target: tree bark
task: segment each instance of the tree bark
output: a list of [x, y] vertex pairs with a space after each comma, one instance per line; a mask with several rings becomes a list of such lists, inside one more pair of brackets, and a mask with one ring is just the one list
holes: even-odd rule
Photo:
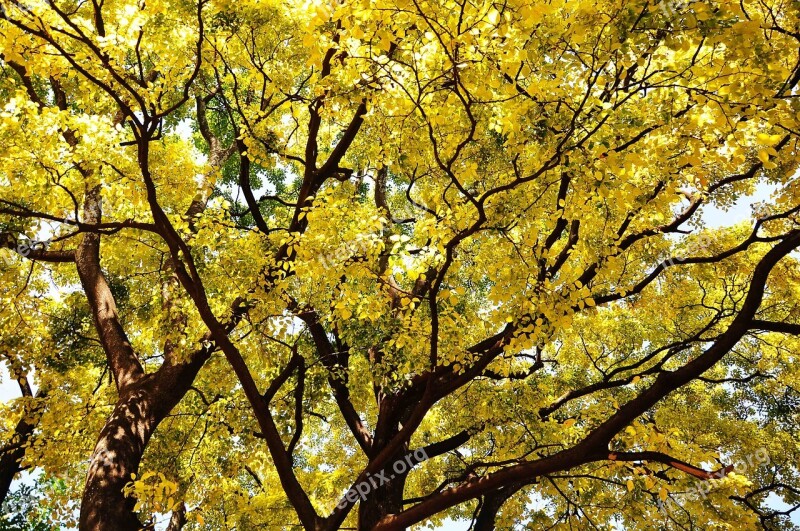
[[[406, 443], [401, 446], [382, 471], [363, 483], [364, 489], [369, 485], [369, 492], [361, 500], [359, 505], [358, 530], [363, 531], [370, 530], [387, 515], [396, 514], [402, 511], [406, 479], [412, 467], [412, 463], [406, 460], [410, 446]], [[380, 409], [370, 456], [373, 460], [393, 440], [412, 413], [419, 398], [418, 393], [400, 392], [400, 393], [382, 397], [380, 401]]]
[[193, 361], [180, 365], [164, 366], [155, 373], [147, 375], [121, 392], [113, 413], [102, 430], [92, 456], [81, 506], [79, 526], [80, 531], [138, 530], [144, 527], [134, 513], [135, 498], [123, 496], [123, 488], [131, 479], [131, 474], [137, 471], [147, 443], [158, 425], [178, 403], [188, 390], [211, 351], [205, 351], [193, 357]]
[[152, 394], [146, 390], [146, 386], [133, 385], [119, 398], [111, 416], [102, 430], [92, 456], [81, 506], [79, 527], [81, 531], [117, 529], [121, 531], [136, 531], [143, 527], [134, 512], [135, 498], [123, 496], [123, 488], [131, 479], [131, 474], [137, 471], [144, 449], [158, 422], [155, 414]]
[[[126, 335], [117, 313], [115, 300], [100, 266], [100, 234], [86, 234], [75, 255], [76, 266], [94, 318], [95, 325], [117, 385], [118, 399], [114, 409], [101, 432], [92, 454], [80, 511], [79, 527], [81, 531], [136, 530], [143, 528], [134, 511], [135, 499], [124, 496], [122, 489], [131, 479], [131, 474], [137, 471], [147, 443], [158, 425], [178, 403], [188, 390], [199, 370], [210, 355], [212, 346], [206, 346], [190, 355], [187, 361], [177, 363], [170, 347], [165, 347], [165, 363], [154, 373], [146, 374]], [[99, 187], [87, 191], [84, 211], [86, 219], [97, 224], [101, 218]]]
[[[25, 411], [22, 418], [18, 421], [10, 442], [0, 450], [0, 506], [5, 501], [14, 478], [22, 469], [21, 462], [24, 457], [27, 446], [35, 430], [43, 406], [42, 402], [37, 402], [29, 411]], [[23, 397], [33, 397], [33, 393], [26, 374], [20, 371], [15, 374]], [[46, 391], [40, 388], [35, 395], [39, 399], [46, 397]]]
[[186, 517], [186, 505], [182, 503], [173, 511], [166, 531], [180, 531], [184, 527], [187, 522]]
[[[24, 447], [18, 446], [6, 451], [0, 457], [0, 505], [2, 505], [6, 498], [10, 489], [11, 484], [15, 476], [20, 470], [19, 464], [24, 454]], [[18, 423], [15, 433], [15, 440], [20, 431], [20, 426]]]
[[498, 490], [496, 493], [484, 496], [482, 505], [478, 513], [473, 531], [493, 531], [496, 527], [495, 522], [498, 513], [504, 503], [514, 494], [521, 489], [523, 485], [512, 485]]
[[402, 462], [407, 466], [409, 465], [404, 460], [405, 453], [399, 453], [389, 462], [392, 463], [383, 470], [383, 476], [390, 481], [381, 484], [380, 475], [373, 476], [372, 481], [368, 480], [363, 484], [369, 487], [369, 492], [359, 505], [358, 530], [363, 531], [371, 530], [384, 516], [401, 512], [403, 507], [403, 497], [408, 471], [398, 473], [392, 469], [392, 464]]
[[23, 417], [17, 424], [11, 441], [7, 447], [3, 449], [0, 455], [0, 506], [4, 502], [8, 494], [12, 482], [17, 473], [22, 471], [21, 462], [24, 457], [27, 445], [35, 429], [36, 423], [28, 422], [28, 417]]
[[[100, 234], [87, 233], [74, 256], [82, 286], [87, 296], [97, 330], [118, 389], [118, 399], [114, 410], [101, 432], [92, 455], [81, 507], [79, 525], [80, 531], [113, 530], [137, 530], [143, 527], [134, 511], [135, 499], [123, 496], [122, 489], [137, 471], [147, 443], [158, 425], [187, 393], [200, 369], [216, 348], [209, 333], [203, 340], [204, 346], [194, 352], [184, 361], [175, 360], [174, 346], [167, 342], [164, 347], [165, 362], [155, 373], [145, 374], [139, 358], [132, 348], [117, 314], [116, 303], [100, 265]], [[210, 162], [213, 168], [219, 168], [235, 149], [234, 143], [225, 151], [209, 128], [203, 102], [198, 98], [198, 117], [202, 134], [209, 144]], [[102, 216], [100, 187], [86, 190], [83, 218], [89, 223], [100, 223]], [[185, 214], [190, 220], [203, 212], [210, 193], [210, 183], [204, 181], [199, 193]], [[235, 306], [231, 319], [220, 327], [223, 334], [229, 333], [241, 318], [244, 308]], [[185, 523], [185, 506], [174, 512], [169, 529], [180, 529]], [[173, 326], [186, 326], [182, 316], [174, 319]], [[165, 306], [172, 305], [169, 294], [165, 292]], [[170, 282], [178, 283], [174, 270]], [[173, 269], [174, 263], [170, 262], [164, 266]]]

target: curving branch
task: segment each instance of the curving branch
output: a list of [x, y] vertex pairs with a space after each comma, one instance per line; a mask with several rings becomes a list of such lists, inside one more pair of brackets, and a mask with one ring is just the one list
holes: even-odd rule
[[728, 465], [713, 472], [708, 472], [701, 468], [680, 460], [674, 458], [662, 452], [648, 451], [640, 452], [610, 452], [608, 455], [608, 460], [615, 461], [642, 462], [658, 462], [686, 473], [699, 479], [705, 480], [718, 479], [724, 477], [734, 469], [734, 465]]
[[[652, 407], [671, 392], [697, 378], [712, 367], [728, 353], [748, 331], [764, 296], [766, 283], [770, 273], [779, 261], [800, 246], [800, 231], [796, 230], [787, 234], [763, 256], [754, 270], [749, 289], [739, 312], [727, 329], [704, 353], [690, 361], [679, 369], [661, 372], [650, 386], [620, 408], [616, 413], [596, 427], [581, 441], [574, 446], [547, 457], [507, 467], [480, 477], [474, 478], [444, 490], [399, 513], [386, 516], [374, 527], [375, 531], [395, 530], [407, 527], [441, 511], [465, 501], [493, 492], [515, 482], [532, 480], [543, 475], [566, 470], [594, 461], [609, 459], [608, 445], [614, 437], [634, 420]], [[676, 467], [694, 475], [703, 470], [675, 460]], [[662, 458], [657, 455], [649, 455], [655, 458]]]

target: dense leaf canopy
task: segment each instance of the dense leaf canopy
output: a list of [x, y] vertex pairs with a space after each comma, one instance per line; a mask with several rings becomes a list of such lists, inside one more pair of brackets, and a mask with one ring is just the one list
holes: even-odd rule
[[[13, 522], [25, 511], [31, 525], [105, 530], [169, 524], [170, 529], [398, 529], [462, 519], [476, 529], [653, 529], [788, 529], [800, 501], [800, 366], [797, 355], [800, 326], [800, 173], [800, 4], [791, 0], [504, 0], [349, 0], [290, 2], [267, 0], [1, 0], [0, 30], [0, 357], [23, 395], [0, 405], [0, 491]], [[37, 472], [23, 489], [38, 491], [35, 508], [8, 487], [24, 468]], [[729, 223], [724, 212], [756, 195], [752, 214]]]

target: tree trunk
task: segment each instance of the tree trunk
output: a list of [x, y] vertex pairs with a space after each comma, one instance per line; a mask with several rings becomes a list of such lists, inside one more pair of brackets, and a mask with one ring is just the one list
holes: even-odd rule
[[518, 484], [514, 485], [510, 485], [499, 490], [496, 493], [484, 496], [480, 510], [477, 517], [473, 531], [493, 531], [496, 527], [495, 522], [498, 513], [504, 503], [514, 494], [522, 488], [523, 484]]
[[135, 499], [124, 496], [122, 489], [131, 479], [131, 474], [137, 471], [146, 445], [158, 422], [154, 409], [154, 397], [146, 388], [146, 381], [140, 385], [132, 385], [123, 396], [119, 397], [113, 413], [102, 430], [92, 455], [80, 512], [80, 531], [93, 531], [117, 529], [121, 531], [136, 531], [143, 527], [134, 512]]
[[[383, 472], [372, 477], [372, 481], [367, 480], [364, 485], [364, 490], [369, 486], [369, 491], [359, 504], [359, 518], [358, 527], [359, 531], [366, 531], [372, 529], [377, 522], [387, 515], [398, 513], [402, 510], [405, 484], [408, 474], [407, 470], [401, 473], [396, 472], [393, 468], [393, 464], [402, 462], [407, 468], [408, 464], [404, 459], [405, 453], [400, 453], [392, 459]], [[390, 480], [381, 484], [382, 477]]]
[[147, 375], [125, 388], [118, 400], [114, 410], [101, 432], [92, 455], [81, 507], [79, 525], [80, 531], [133, 531], [144, 527], [134, 513], [135, 498], [124, 496], [122, 489], [131, 479], [131, 473], [136, 473], [148, 441], [158, 425], [178, 403], [187, 391], [209, 354], [207, 350], [193, 357], [193, 361], [181, 365], [164, 366], [155, 373]]
[[187, 522], [186, 517], [186, 505], [182, 502], [172, 513], [168, 526], [166, 531], [179, 531], [185, 526]]
[[12, 482], [16, 474], [21, 470], [20, 463], [24, 456], [27, 442], [32, 434], [35, 426], [34, 424], [29, 424], [24, 417], [18, 423], [15, 429], [13, 438], [7, 447], [0, 454], [0, 506], [4, 502], [8, 494]]
[[[14, 478], [22, 469], [21, 462], [24, 457], [27, 445], [33, 434], [39, 419], [43, 404], [39, 402], [25, 413], [18, 422], [11, 440], [0, 452], [0, 506], [5, 501]], [[32, 393], [26, 377], [17, 377], [24, 396], [31, 397]], [[45, 398], [46, 392], [41, 388], [36, 394], [36, 398]]]
[[[374, 475], [361, 486], [365, 491], [369, 482], [369, 489], [366, 496], [362, 496], [359, 505], [358, 530], [364, 531], [372, 529], [376, 523], [389, 514], [395, 514], [402, 511], [405, 485], [408, 474], [416, 461], [408, 457], [408, 443], [400, 446], [399, 450], [388, 462], [381, 472]], [[374, 435], [373, 445], [370, 454], [371, 459], [382, 451], [400, 431], [402, 425], [408, 420], [420, 398], [419, 393], [401, 392], [397, 394], [381, 397], [379, 405], [380, 409]]]

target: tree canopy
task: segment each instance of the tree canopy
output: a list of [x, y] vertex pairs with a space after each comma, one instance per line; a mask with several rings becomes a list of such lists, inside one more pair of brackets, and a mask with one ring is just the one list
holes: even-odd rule
[[[15, 523], [24, 511], [31, 526], [88, 530], [276, 528], [394, 530], [458, 520], [475, 529], [732, 529], [789, 529], [800, 502], [800, 366], [797, 355], [800, 326], [800, 173], [800, 4], [791, 0], [503, 0], [347, 0], [287, 2], [268, 0], [1, 0], [0, 25], [0, 356], [22, 395], [0, 405], [0, 496]], [[708, 211], [724, 212], [755, 194], [763, 199], [742, 222], [709, 223]], [[21, 496], [8, 490], [23, 469], [36, 472]]]

